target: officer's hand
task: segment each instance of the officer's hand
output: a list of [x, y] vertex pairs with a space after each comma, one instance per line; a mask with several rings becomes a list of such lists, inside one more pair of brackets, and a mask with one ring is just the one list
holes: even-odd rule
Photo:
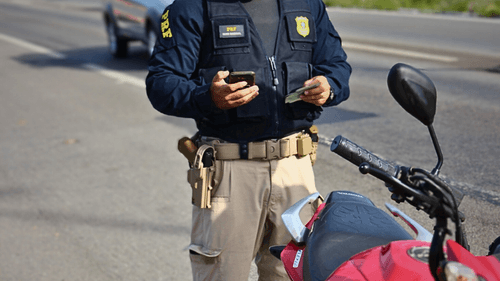
[[312, 89], [305, 92], [300, 97], [303, 101], [314, 104], [318, 106], [322, 106], [327, 100], [330, 95], [330, 84], [325, 76], [317, 76], [308, 80], [304, 83], [304, 87], [309, 85], [320, 81], [320, 85]]
[[224, 110], [234, 108], [248, 103], [252, 100], [259, 94], [258, 92], [259, 88], [255, 85], [248, 88], [243, 89], [247, 84], [247, 82], [243, 81], [232, 84], [227, 84], [224, 79], [229, 76], [229, 71], [220, 71], [213, 77], [212, 84], [210, 90], [212, 99], [217, 107]]

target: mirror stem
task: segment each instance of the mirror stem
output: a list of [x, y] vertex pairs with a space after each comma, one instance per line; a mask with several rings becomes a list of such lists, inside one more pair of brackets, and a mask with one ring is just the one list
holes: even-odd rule
[[436, 166], [432, 171], [432, 174], [437, 176], [439, 173], [442, 166], [444, 160], [442, 152], [438, 142], [437, 137], [432, 124], [431, 123], [428, 127], [431, 137], [433, 143], [438, 157], [438, 162]]

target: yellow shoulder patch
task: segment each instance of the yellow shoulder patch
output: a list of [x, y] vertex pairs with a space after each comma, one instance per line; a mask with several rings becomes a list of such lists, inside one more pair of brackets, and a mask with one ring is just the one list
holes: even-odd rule
[[169, 10], [167, 10], [162, 16], [161, 29], [163, 39], [164, 38], [170, 38], [172, 37], [172, 33], [169, 22], [168, 13], [169, 15]]

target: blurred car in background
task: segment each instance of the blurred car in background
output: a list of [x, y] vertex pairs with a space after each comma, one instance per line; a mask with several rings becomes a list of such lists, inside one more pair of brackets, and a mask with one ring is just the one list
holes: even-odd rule
[[134, 41], [142, 41], [147, 47], [149, 54], [151, 54], [156, 40], [160, 33], [160, 23], [162, 14], [166, 6], [170, 5], [175, 0], [104, 0], [104, 18], [108, 39], [108, 45], [110, 53], [115, 57], [126, 57], [128, 53], [129, 42]]

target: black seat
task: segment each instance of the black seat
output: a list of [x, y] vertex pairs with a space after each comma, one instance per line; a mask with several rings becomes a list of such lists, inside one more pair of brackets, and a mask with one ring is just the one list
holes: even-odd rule
[[315, 223], [312, 231], [308, 238], [304, 259], [304, 280], [324, 280], [340, 265], [354, 255], [365, 250], [399, 240], [410, 240], [414, 238], [400, 226], [391, 216], [375, 206], [369, 199], [357, 193], [346, 191], [337, 191], [329, 194], [327, 198], [325, 207], [321, 213], [319, 218]]

